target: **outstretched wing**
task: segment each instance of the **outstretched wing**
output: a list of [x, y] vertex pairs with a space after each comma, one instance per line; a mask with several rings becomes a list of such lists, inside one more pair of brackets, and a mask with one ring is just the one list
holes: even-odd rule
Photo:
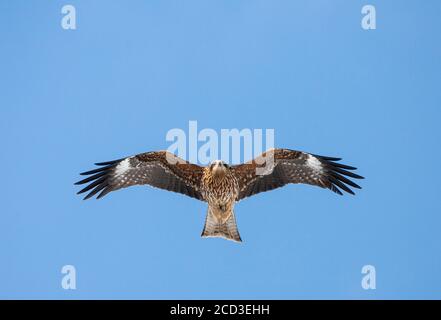
[[100, 192], [97, 197], [97, 200], [110, 192], [123, 188], [135, 185], [143, 185], [147, 184], [159, 188], [183, 194], [200, 200], [204, 200], [200, 189], [200, 183], [203, 172], [203, 168], [197, 165], [188, 162], [166, 151], [160, 151], [156, 152], [149, 152], [113, 161], [98, 163], [95, 164], [101, 167], [81, 174], [90, 176], [76, 183], [76, 185], [85, 184], [89, 184], [77, 193], [79, 194], [90, 191], [84, 199], [86, 200]]
[[340, 158], [327, 157], [315, 155], [299, 151], [284, 149], [273, 149], [264, 153], [250, 162], [243, 164], [230, 167], [237, 177], [239, 184], [239, 194], [236, 200], [240, 200], [258, 193], [275, 189], [290, 183], [300, 183], [314, 185], [324, 188], [327, 188], [341, 195], [343, 194], [340, 189], [354, 195], [354, 193], [348, 186], [359, 189], [361, 189], [361, 187], [346, 177], [357, 179], [362, 179], [364, 178], [350, 171], [357, 168], [338, 163]]

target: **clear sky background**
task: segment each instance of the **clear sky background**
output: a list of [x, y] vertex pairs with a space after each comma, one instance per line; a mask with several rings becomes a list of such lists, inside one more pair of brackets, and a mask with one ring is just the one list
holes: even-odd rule
[[[292, 298], [441, 298], [441, 256], [440, 153], [441, 83], [440, 1], [244, 1], [5, 1], [0, 1], [0, 121], [2, 182], [0, 186], [0, 298]], [[194, 199], [148, 187], [135, 187], [110, 194], [102, 200], [82, 201], [73, 183], [80, 178], [78, 173], [93, 168], [93, 163], [169, 147], [164, 135], [172, 128], [187, 130], [189, 120], [196, 120], [201, 128], [274, 128], [276, 146], [344, 158], [345, 163], [357, 166], [366, 179], [357, 195], [340, 197], [330, 191], [310, 186], [290, 186], [256, 196], [237, 204], [236, 212], [243, 245], [219, 239], [200, 239], [207, 205]], [[367, 32], [360, 27], [362, 5], [375, 4], [377, 11], [377, 30]], [[77, 11], [77, 30], [63, 30], [60, 25], [62, 5], [73, 4]], [[61, 289], [61, 267], [70, 264], [77, 268], [77, 290]], [[366, 291], [361, 287], [362, 267], [368, 264], [376, 266], [377, 289]]]

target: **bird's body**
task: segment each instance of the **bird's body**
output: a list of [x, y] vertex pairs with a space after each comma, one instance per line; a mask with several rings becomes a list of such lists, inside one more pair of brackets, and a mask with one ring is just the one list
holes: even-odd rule
[[[230, 240], [241, 241], [235, 221], [234, 212], [234, 205], [239, 192], [239, 185], [235, 175], [231, 171], [226, 164], [219, 160], [215, 160], [210, 166], [205, 168], [201, 182], [202, 188], [204, 191], [204, 198], [208, 205], [207, 217], [202, 235], [203, 237], [218, 236], [223, 236]], [[231, 220], [231, 227], [227, 227], [227, 222]]]
[[210, 205], [222, 207], [227, 205], [230, 203], [234, 203], [235, 199], [238, 195], [239, 191], [239, 187], [238, 182], [235, 176], [225, 165], [222, 161], [217, 160], [211, 164], [211, 166], [205, 168], [204, 173], [202, 177], [201, 184], [204, 191], [204, 198]]
[[340, 189], [352, 194], [354, 193], [347, 185], [357, 188], [361, 188], [345, 176], [360, 179], [364, 178], [347, 170], [356, 170], [356, 168], [337, 163], [339, 158], [325, 157], [288, 149], [272, 149], [253, 160], [244, 164], [229, 166], [221, 160], [213, 161], [208, 167], [202, 167], [188, 162], [166, 151], [149, 152], [109, 162], [97, 163], [101, 167], [81, 174], [91, 176], [76, 183], [81, 184], [89, 183], [80, 193], [89, 191], [85, 200], [99, 193], [97, 198], [101, 198], [109, 192], [130, 186], [148, 184], [155, 187], [184, 194], [208, 203], [208, 207], [204, 228], [202, 233], [202, 237], [221, 237], [238, 242], [242, 241], [237, 228], [234, 207], [235, 203], [245, 198], [258, 193], [278, 188], [290, 183], [304, 183], [327, 188], [341, 195]]

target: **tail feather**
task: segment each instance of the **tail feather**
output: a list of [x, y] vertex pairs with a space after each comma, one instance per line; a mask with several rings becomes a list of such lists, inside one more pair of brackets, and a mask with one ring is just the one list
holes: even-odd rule
[[201, 235], [203, 237], [219, 237], [238, 242], [242, 242], [237, 226], [234, 211], [231, 214], [227, 221], [223, 224], [218, 221], [209, 208], [207, 212], [204, 228]]

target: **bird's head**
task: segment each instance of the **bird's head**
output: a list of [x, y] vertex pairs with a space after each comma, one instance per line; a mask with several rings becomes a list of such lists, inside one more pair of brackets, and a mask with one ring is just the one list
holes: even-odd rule
[[226, 174], [227, 170], [229, 170], [229, 168], [228, 164], [227, 164], [221, 160], [215, 160], [211, 162], [209, 168], [213, 175], [218, 176], [222, 176]]

